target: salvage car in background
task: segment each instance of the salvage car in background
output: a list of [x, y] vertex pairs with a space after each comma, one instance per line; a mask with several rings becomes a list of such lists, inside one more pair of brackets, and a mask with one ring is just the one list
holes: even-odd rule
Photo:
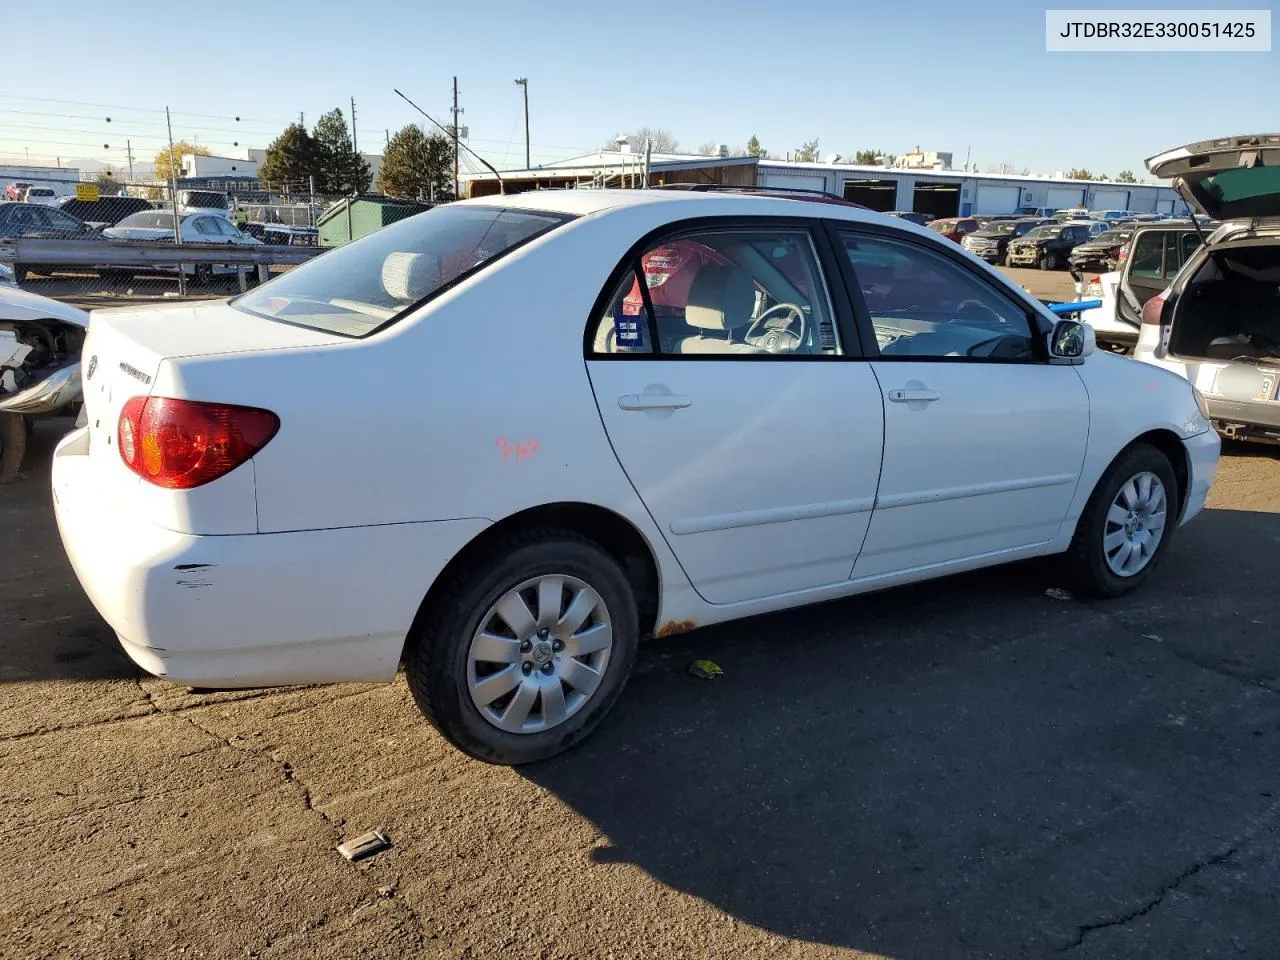
[[[0, 204], [0, 238], [77, 239], [93, 239], [102, 237], [99, 231], [55, 207], [21, 202]], [[30, 263], [19, 263], [14, 265], [15, 282], [22, 283], [32, 273], [50, 274], [56, 267]]]
[[1072, 250], [1089, 239], [1090, 229], [1088, 225], [1069, 223], [1063, 224], [1047, 223], [1033, 229], [1020, 238], [1009, 242], [1005, 261], [1008, 266], [1038, 266], [1044, 270], [1054, 270], [1065, 266]]
[[[242, 232], [224, 216], [213, 213], [180, 214], [179, 223], [180, 236], [183, 243], [205, 244], [262, 245], [261, 241]], [[152, 210], [133, 214], [123, 219], [115, 226], [101, 231], [105, 238], [163, 243], [174, 243], [174, 214], [168, 211]], [[217, 274], [234, 274], [238, 268], [234, 265], [201, 263], [183, 265], [184, 272], [198, 283], [207, 283]], [[122, 279], [145, 271], [135, 268], [106, 266], [102, 271], [104, 275]], [[176, 274], [179, 268], [175, 265], [158, 265], [150, 270]]]
[[[1145, 302], [1134, 358], [1186, 376], [1204, 394], [1214, 426], [1226, 437], [1280, 443], [1280, 134], [1258, 134], [1197, 142], [1149, 158], [1146, 166], [1155, 177], [1168, 178], [1189, 205], [1222, 224], [1185, 256], [1185, 262], [1168, 285]], [[1135, 241], [1132, 269], [1140, 257]]]
[[1128, 228], [1117, 228], [1107, 230], [1073, 249], [1068, 258], [1069, 266], [1082, 270], [1113, 270], [1119, 259], [1120, 250], [1133, 234], [1133, 230]]
[[934, 219], [927, 225], [928, 229], [954, 242], [959, 243], [969, 234], [977, 231], [980, 227], [979, 221], [971, 217], [964, 218], [953, 217]]
[[22, 465], [29, 428], [34, 417], [73, 416], [78, 412], [81, 397], [80, 362], [81, 348], [89, 320], [88, 313], [75, 307], [22, 290], [12, 284], [0, 283], [0, 484], [12, 480]]
[[[1221, 447], [1186, 380], [1095, 351], [1088, 325], [1061, 319], [1015, 283], [927, 229], [854, 206], [748, 194], [593, 189], [539, 192], [454, 202], [394, 223], [231, 300], [98, 311], [88, 331], [84, 426], [62, 439], [53, 458], [52, 485], [59, 532], [77, 576], [131, 658], [150, 673], [199, 687], [250, 687], [345, 680], [392, 681], [403, 661], [415, 702], [451, 743], [475, 758], [506, 765], [544, 759], [579, 743], [610, 709], [625, 685], [641, 638], [1021, 559], [1056, 555], [1077, 592], [1113, 598], [1149, 579], [1180, 526], [1203, 509]], [[652, 295], [672, 284], [659, 315]]]
[[975, 232], [964, 237], [962, 241], [962, 246], [980, 258], [990, 263], [999, 265], [1004, 264], [1010, 241], [1025, 235], [1047, 221], [1039, 218], [1010, 219], [992, 220]]

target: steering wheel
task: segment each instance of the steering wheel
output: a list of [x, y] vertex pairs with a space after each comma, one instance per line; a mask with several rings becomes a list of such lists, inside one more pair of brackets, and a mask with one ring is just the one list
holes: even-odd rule
[[1002, 328], [1008, 325], [1006, 320], [987, 304], [975, 298], [969, 298], [960, 302], [956, 307], [957, 314], [963, 314], [967, 309], [975, 307], [987, 316], [973, 318], [976, 322], [985, 325], [991, 324]]
[[[744, 338], [747, 343], [757, 346], [763, 346], [771, 353], [794, 352], [804, 341], [807, 328], [807, 321], [803, 309], [795, 304], [783, 302], [770, 307], [752, 322]], [[757, 339], [753, 339], [756, 330], [775, 315], [785, 313], [790, 314], [790, 318], [782, 326], [771, 329]], [[797, 326], [797, 330], [793, 331], [791, 326]]]

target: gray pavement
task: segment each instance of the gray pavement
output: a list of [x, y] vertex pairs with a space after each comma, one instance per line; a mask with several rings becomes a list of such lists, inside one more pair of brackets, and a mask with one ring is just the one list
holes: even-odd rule
[[[0, 866], [0, 957], [50, 957], [885, 957], [1274, 958], [1280, 955], [1280, 653], [1270, 557], [1280, 546], [1280, 456], [1264, 448], [1229, 445], [1208, 512], [1181, 532], [1152, 585], [1122, 602], [1084, 603], [1044, 595], [1056, 582], [1050, 564], [1025, 564], [713, 628], [649, 644], [616, 711], [578, 751], [519, 771], [476, 764], [450, 749], [416, 713], [404, 683], [199, 694], [138, 674], [82, 594], [57, 543], [47, 487], [49, 452], [64, 423], [41, 424], [27, 478], [0, 489], [0, 799], [7, 841]], [[355, 865], [333, 852], [338, 841], [376, 827], [391, 834], [392, 849]], [[685, 671], [700, 656], [716, 660], [725, 676], [702, 682]]]

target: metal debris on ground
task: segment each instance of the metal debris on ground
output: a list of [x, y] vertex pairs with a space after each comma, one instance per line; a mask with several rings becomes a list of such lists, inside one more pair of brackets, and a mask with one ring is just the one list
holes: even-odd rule
[[1074, 596], [1071, 592], [1063, 588], [1057, 587], [1050, 587], [1045, 591], [1045, 595], [1051, 598], [1059, 600], [1073, 600]]
[[711, 679], [717, 676], [723, 675], [723, 671], [719, 665], [709, 660], [701, 659], [693, 662], [688, 671], [693, 675], [702, 679]]
[[389, 837], [380, 830], [374, 830], [338, 845], [337, 851], [349, 861], [360, 860], [389, 848], [391, 844]]

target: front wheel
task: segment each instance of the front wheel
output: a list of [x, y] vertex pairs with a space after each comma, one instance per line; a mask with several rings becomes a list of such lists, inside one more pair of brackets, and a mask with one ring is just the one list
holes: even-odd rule
[[412, 695], [423, 714], [453, 745], [474, 758], [494, 764], [515, 765], [549, 758], [582, 741], [602, 720], [621, 693], [634, 661], [639, 635], [636, 598], [619, 563], [595, 542], [567, 530], [539, 529], [495, 543], [443, 582], [409, 638], [405, 667]]
[[1169, 546], [1178, 519], [1180, 499], [1176, 476], [1166, 454], [1144, 443], [1126, 450], [1108, 469], [1095, 488], [1079, 520], [1072, 543], [1064, 559], [1067, 573], [1078, 594], [1101, 598], [1118, 598], [1136, 589], [1150, 577]]
[[1046, 253], [1042, 258], [1039, 265], [1042, 270], [1056, 270], [1058, 267], [1058, 256], [1053, 253]]

